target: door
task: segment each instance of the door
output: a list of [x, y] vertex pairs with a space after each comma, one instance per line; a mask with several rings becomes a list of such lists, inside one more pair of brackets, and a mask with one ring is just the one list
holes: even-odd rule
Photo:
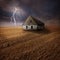
[[28, 29], [28, 26], [26, 26], [26, 29]]
[[33, 29], [33, 26], [31, 26], [31, 29]]

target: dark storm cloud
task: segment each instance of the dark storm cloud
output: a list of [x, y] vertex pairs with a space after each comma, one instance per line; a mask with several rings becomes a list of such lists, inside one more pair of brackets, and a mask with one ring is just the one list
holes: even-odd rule
[[[6, 10], [6, 7], [13, 6], [18, 6], [22, 8], [24, 10], [25, 10], [27, 16], [32, 15], [32, 16], [36, 16], [41, 18], [41, 17], [45, 19], [59, 18], [60, 18], [60, 1], [58, 0], [0, 0], [0, 4], [1, 2], [0, 6], [2, 6], [4, 10], [4, 7]], [[8, 9], [7, 8], [7, 10], [8, 10]], [[23, 16], [24, 16], [24, 15], [23, 14]]]
[[[35, 0], [37, 1], [33, 0], [20, 0], [20, 1], [23, 5], [27, 5], [25, 6], [31, 7], [31, 9], [32, 9], [38, 12], [36, 13], [40, 16], [48, 18], [60, 17], [60, 4], [59, 0]], [[29, 8], [28, 9], [29, 11]]]

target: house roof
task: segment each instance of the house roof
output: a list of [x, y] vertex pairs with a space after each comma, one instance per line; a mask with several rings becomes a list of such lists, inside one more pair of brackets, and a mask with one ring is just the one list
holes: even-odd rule
[[43, 25], [45, 24], [36, 18], [31, 16], [30, 16], [25, 20], [32, 20], [30, 19], [34, 20], [37, 25]]
[[38, 25], [44, 25], [44, 23], [36, 18], [31, 16], [30, 16], [37, 24]]

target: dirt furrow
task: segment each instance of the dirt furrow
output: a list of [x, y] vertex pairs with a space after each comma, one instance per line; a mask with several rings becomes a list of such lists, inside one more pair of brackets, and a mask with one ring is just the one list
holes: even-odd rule
[[[1, 54], [9, 55], [10, 56], [12, 55], [12, 56], [15, 56], [15, 54], [19, 54], [20, 53], [20, 55], [19, 56], [23, 54], [23, 52], [33, 51], [33, 49], [37, 47], [38, 48], [38, 46], [43, 45], [45, 42], [49, 42], [49, 41], [47, 41], [47, 39], [44, 40], [44, 38], [40, 38], [40, 37], [39, 38], [40, 38], [40, 40], [37, 40], [38, 37], [35, 40], [31, 40], [21, 44], [21, 45], [19, 44], [14, 47], [11, 47], [11, 49], [8, 49], [3, 51], [11, 50], [6, 53], [5, 52]], [[50, 39], [52, 36], [49, 37], [48, 39]], [[12, 52], [11, 54], [10, 52]], [[48, 35], [47, 35], [48, 36]], [[56, 37], [56, 36], [55, 36]], [[46, 38], [46, 37], [45, 37]], [[12, 52], [13, 51], [13, 52]], [[43, 52], [44, 53], [44, 52]]]
[[[1, 49], [2, 49], [13, 46], [17, 44], [21, 44], [30, 40], [31, 40], [31, 37], [34, 41], [35, 37], [40, 37], [44, 34], [35, 34], [34, 32], [32, 37], [32, 33], [28, 33], [30, 34], [26, 34], [26, 35], [21, 37], [13, 38], [14, 39], [13, 41], [11, 37], [11, 40], [7, 40], [9, 41], [3, 43], [3, 44], [0, 45]], [[27, 37], [28, 35], [28, 39]]]

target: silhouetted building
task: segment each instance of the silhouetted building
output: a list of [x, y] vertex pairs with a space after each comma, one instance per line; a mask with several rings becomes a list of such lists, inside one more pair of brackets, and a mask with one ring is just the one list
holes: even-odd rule
[[25, 21], [23, 24], [23, 29], [26, 30], [38, 30], [39, 28], [39, 30], [44, 28], [44, 23], [39, 20], [38, 20], [35, 18], [31, 16], [29, 16]]

